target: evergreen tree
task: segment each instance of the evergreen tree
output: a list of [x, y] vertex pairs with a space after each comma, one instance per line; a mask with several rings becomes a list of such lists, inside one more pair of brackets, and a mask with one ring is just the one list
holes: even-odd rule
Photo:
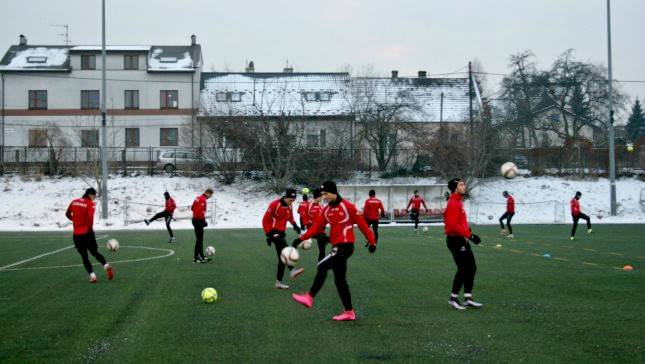
[[628, 137], [631, 141], [635, 141], [639, 136], [639, 132], [641, 128], [645, 127], [645, 115], [643, 112], [640, 101], [637, 98], [632, 108], [631, 116], [630, 114], [626, 127]]

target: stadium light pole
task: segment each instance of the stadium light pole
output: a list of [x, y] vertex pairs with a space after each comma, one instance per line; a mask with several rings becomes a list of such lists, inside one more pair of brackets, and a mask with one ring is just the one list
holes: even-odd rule
[[106, 151], [107, 139], [106, 114], [107, 110], [106, 105], [106, 56], [105, 33], [105, 0], [102, 0], [102, 79], [101, 102], [101, 142], [100, 146], [101, 164], [101, 219], [107, 219], [108, 215], [108, 199], [107, 176], [108, 171], [107, 164], [107, 149]]
[[611, 43], [611, 23], [610, 0], [607, 0], [607, 31], [608, 53], [608, 99], [609, 121], [608, 125], [609, 151], [609, 167], [610, 189], [610, 212], [612, 216], [616, 216], [616, 195], [615, 172], [615, 158], [614, 135], [614, 127], [613, 123], [614, 119], [613, 104], [613, 91], [612, 66]]

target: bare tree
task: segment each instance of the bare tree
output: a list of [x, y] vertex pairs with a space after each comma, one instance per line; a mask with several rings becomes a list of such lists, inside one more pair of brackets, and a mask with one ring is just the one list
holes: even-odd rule
[[60, 170], [60, 164], [62, 156], [66, 148], [68, 148], [70, 144], [69, 139], [65, 135], [60, 127], [52, 123], [46, 130], [46, 134], [48, 150], [48, 162], [46, 172], [46, 174], [53, 175], [58, 174]]

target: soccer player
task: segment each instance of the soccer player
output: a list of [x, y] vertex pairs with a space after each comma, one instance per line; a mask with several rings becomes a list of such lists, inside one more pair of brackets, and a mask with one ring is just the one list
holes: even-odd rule
[[301, 230], [306, 230], [308, 225], [308, 211], [310, 203], [308, 200], [308, 195], [304, 194], [303, 195], [302, 200], [299, 204], [297, 211], [299, 215], [300, 225]]
[[[414, 231], [417, 232], [418, 230], [419, 219], [421, 204], [427, 212], [427, 207], [423, 198], [419, 196], [418, 190], [414, 190], [414, 196], [410, 200], [408, 205], [405, 209], [410, 211], [410, 218], [415, 222]], [[410, 206], [413, 208], [410, 210]]]
[[[454, 178], [448, 182], [448, 187], [451, 192], [444, 214], [445, 233], [448, 247], [458, 268], [453, 281], [451, 296], [448, 302], [450, 306], [458, 310], [462, 310], [467, 307], [480, 308], [484, 305], [473, 300], [472, 296], [472, 292], [476, 270], [476, 265], [474, 256], [469, 243], [479, 244], [481, 240], [478, 236], [472, 233], [467, 221], [467, 217], [462, 201], [467, 188], [465, 184], [460, 178]], [[463, 285], [464, 291], [464, 296], [465, 304], [462, 306], [459, 301], [458, 296]]]
[[573, 220], [573, 225], [570, 240], [575, 240], [575, 234], [577, 227], [579, 219], [582, 219], [586, 221], [588, 234], [593, 233], [589, 216], [581, 212], [579, 200], [582, 195], [580, 191], [577, 191], [574, 198], [570, 201], [571, 207], [571, 212]]
[[169, 243], [174, 243], [175, 239], [170, 224], [172, 220], [173, 214], [176, 208], [176, 204], [173, 198], [172, 198], [167, 190], [164, 194], [165, 202], [165, 206], [164, 210], [154, 215], [150, 220], [144, 218], [144, 222], [148, 225], [155, 220], [160, 218], [164, 218], [168, 232], [170, 236]]
[[341, 197], [338, 193], [336, 184], [331, 181], [325, 181], [321, 187], [322, 196], [329, 202], [323, 209], [323, 213], [317, 217], [313, 224], [312, 228], [295, 240], [292, 245], [297, 246], [301, 242], [312, 237], [315, 232], [329, 224], [330, 228], [330, 239], [333, 247], [329, 255], [318, 262], [318, 269], [313, 283], [309, 291], [305, 293], [292, 295], [293, 300], [309, 308], [313, 306], [314, 298], [323, 286], [329, 270], [334, 271], [335, 284], [344, 307], [344, 311], [340, 314], [333, 317], [334, 321], [353, 321], [357, 318], [352, 304], [350, 291], [346, 279], [348, 258], [353, 254], [355, 240], [353, 227], [356, 223], [368, 242], [370, 253], [374, 253], [376, 249], [376, 241], [373, 233], [369, 228], [363, 218], [357, 214], [355, 206]]
[[[274, 287], [277, 289], [289, 289], [289, 285], [282, 283], [285, 269], [285, 265], [280, 258], [281, 251], [287, 246], [286, 239], [286, 223], [290, 222], [297, 234], [302, 233], [300, 229], [293, 218], [292, 205], [296, 198], [296, 191], [290, 188], [286, 190], [284, 196], [271, 202], [268, 207], [263, 217], [262, 221], [263, 229], [265, 233], [267, 245], [269, 246], [274, 245], [276, 250], [277, 258], [277, 266], [276, 281]], [[290, 278], [295, 278], [304, 272], [304, 268], [301, 267], [294, 270], [292, 266], [288, 266], [291, 271]]]
[[[514, 237], [512, 228], [511, 221], [515, 213], [514, 200], [512, 196], [507, 191], [503, 191], [503, 196], [507, 199], [506, 206], [506, 211], [499, 219], [500, 224], [501, 228], [501, 234], [505, 236], [508, 232], [507, 238], [512, 238]], [[503, 220], [506, 219], [506, 225], [509, 227], [506, 231]]]
[[96, 190], [93, 188], [88, 188], [82, 197], [72, 201], [68, 207], [65, 214], [68, 219], [72, 221], [73, 225], [73, 239], [74, 245], [78, 252], [81, 256], [83, 264], [89, 276], [89, 283], [96, 283], [97, 279], [88, 256], [88, 251], [98, 261], [102, 264], [107, 276], [108, 280], [112, 280], [114, 276], [113, 270], [102, 254], [98, 252], [98, 247], [93, 229], [93, 223], [95, 208], [94, 200], [96, 197]]
[[[314, 222], [318, 217], [322, 215], [323, 208], [320, 204], [323, 198], [320, 188], [313, 189], [313, 201], [310, 203], [308, 211], [308, 224], [307, 228], [310, 229]], [[324, 226], [318, 231], [313, 234], [313, 238], [316, 239], [319, 251], [318, 258], [319, 263], [325, 256], [325, 250], [326, 246], [329, 242], [329, 238], [325, 232], [325, 228]]]
[[211, 198], [213, 194], [213, 190], [211, 188], [207, 188], [204, 193], [195, 198], [191, 207], [193, 216], [192, 219], [192, 224], [194, 228], [196, 239], [194, 251], [194, 257], [193, 262], [201, 264], [211, 259], [209, 258], [205, 258], [203, 251], [203, 244], [204, 228], [208, 226], [206, 220], [207, 200]]
[[372, 229], [376, 240], [378, 243], [378, 236], [379, 216], [384, 218], [385, 214], [385, 210], [383, 205], [381, 201], [375, 195], [375, 190], [369, 190], [369, 198], [365, 202], [363, 208], [363, 216], [366, 221], [367, 225]]

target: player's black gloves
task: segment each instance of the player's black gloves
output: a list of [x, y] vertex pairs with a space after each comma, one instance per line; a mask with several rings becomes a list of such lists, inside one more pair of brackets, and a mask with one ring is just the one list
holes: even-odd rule
[[303, 240], [299, 238], [295, 238], [297, 239], [294, 239], [292, 243], [292, 247], [297, 248], [297, 247], [302, 241]]
[[275, 230], [271, 230], [271, 231], [265, 234], [268, 247], [269, 246], [271, 246], [273, 238], [278, 237], [279, 235], [279, 233]]
[[477, 245], [478, 244], [481, 242], [481, 238], [478, 236], [474, 234], [472, 234], [469, 239], [471, 241], [475, 244]]
[[369, 245], [368, 250], [370, 253], [374, 253], [376, 250], [376, 245]]
[[300, 235], [301, 233], [301, 231], [300, 226], [299, 228], [297, 224], [292, 224], [293, 227], [297, 234]]

